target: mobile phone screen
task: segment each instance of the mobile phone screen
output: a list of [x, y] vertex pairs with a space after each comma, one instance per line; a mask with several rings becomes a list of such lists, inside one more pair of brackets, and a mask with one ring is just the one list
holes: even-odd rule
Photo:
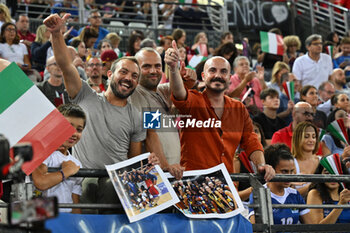
[[33, 222], [42, 221], [47, 219], [56, 217], [58, 212], [57, 201], [57, 197], [42, 197], [38, 198], [35, 198], [31, 200], [25, 201], [14, 202], [10, 204], [9, 209], [8, 217], [9, 223], [14, 225], [25, 222]]

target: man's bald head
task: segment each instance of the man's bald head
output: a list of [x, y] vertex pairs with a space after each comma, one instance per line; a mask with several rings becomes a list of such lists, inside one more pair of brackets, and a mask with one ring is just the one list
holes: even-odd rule
[[293, 121], [293, 125], [296, 125], [301, 122], [306, 121], [312, 122], [313, 120], [314, 114], [312, 106], [309, 103], [305, 102], [298, 102], [298, 103], [294, 105], [293, 114], [292, 112]]
[[72, 62], [76, 57], [77, 55], [78, 57], [78, 53], [76, 49], [72, 46], [67, 46], [67, 48], [68, 48], [71, 59]]
[[342, 86], [346, 84], [346, 79], [344, 70], [340, 68], [337, 68], [333, 70], [331, 77], [332, 82], [336, 85]]
[[215, 93], [220, 94], [222, 93], [228, 88], [230, 80], [230, 75], [231, 67], [229, 63], [225, 58], [217, 56], [216, 56], [209, 59], [205, 62], [204, 68], [202, 73], [202, 77], [206, 85], [207, 90], [212, 92]]

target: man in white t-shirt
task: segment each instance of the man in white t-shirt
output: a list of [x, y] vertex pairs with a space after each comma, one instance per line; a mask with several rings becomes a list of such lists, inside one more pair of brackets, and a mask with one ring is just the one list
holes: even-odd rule
[[329, 77], [332, 73], [333, 68], [332, 61], [331, 57], [329, 55], [322, 53], [322, 37], [317, 34], [313, 34], [308, 37], [305, 42], [306, 47], [308, 51], [307, 54], [297, 58], [293, 66], [293, 72], [296, 76], [298, 80], [300, 80], [302, 86], [308, 85], [312, 85], [318, 88], [322, 82], [328, 81]]

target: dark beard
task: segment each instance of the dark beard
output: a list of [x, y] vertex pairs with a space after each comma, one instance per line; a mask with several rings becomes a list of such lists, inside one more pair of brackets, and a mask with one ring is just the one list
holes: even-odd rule
[[[128, 93], [124, 94], [120, 92], [119, 91], [116, 86], [117, 86], [117, 83], [113, 80], [110, 84], [111, 89], [113, 93], [117, 98], [122, 99], [127, 99], [135, 90], [135, 88], [133, 89]], [[131, 85], [132, 87], [132, 83], [128, 83]]]
[[153, 90], [157, 88], [158, 85], [161, 80], [161, 76], [159, 79], [157, 83], [158, 84], [153, 84], [149, 79], [148, 81], [148, 77], [147, 75], [144, 77], [140, 77], [140, 81], [139, 84], [149, 90]]
[[218, 94], [225, 91], [228, 87], [228, 86], [225, 80], [221, 78], [212, 78], [214, 79], [210, 80], [210, 83], [215, 82], [217, 81], [222, 83], [224, 84], [224, 88], [220, 89], [216, 89], [211, 87], [208, 85], [205, 87], [215, 93], [219, 93]]

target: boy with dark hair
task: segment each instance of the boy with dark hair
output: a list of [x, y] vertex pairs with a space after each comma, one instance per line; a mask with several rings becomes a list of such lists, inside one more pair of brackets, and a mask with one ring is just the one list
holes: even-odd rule
[[340, 45], [341, 52], [333, 61], [333, 67], [336, 68], [340, 68], [344, 70], [346, 75], [346, 76], [350, 75], [350, 39], [349, 37], [345, 37], [341, 40]]
[[[86, 122], [86, 116], [83, 110], [77, 104], [66, 104], [58, 107], [58, 109], [62, 114], [71, 124], [77, 131], [68, 139], [54, 152], [32, 173], [33, 182], [37, 189], [41, 191], [43, 196], [57, 196], [59, 203], [79, 203], [79, 199], [82, 192], [81, 183], [83, 178], [74, 178], [70, 177], [78, 172], [81, 166], [80, 162], [70, 154], [69, 149], [75, 145], [79, 141]], [[80, 209], [60, 209], [61, 212], [65, 212], [80, 213]], [[61, 169], [56, 172], [48, 172], [48, 167], [60, 167]]]
[[279, 107], [280, 103], [279, 94], [275, 89], [269, 88], [264, 90], [260, 93], [260, 98], [262, 102], [263, 106], [263, 111], [253, 118], [253, 120], [261, 125], [266, 139], [268, 140], [272, 138], [273, 133], [282, 128], [286, 126], [286, 124], [282, 119], [277, 116], [277, 111]]

